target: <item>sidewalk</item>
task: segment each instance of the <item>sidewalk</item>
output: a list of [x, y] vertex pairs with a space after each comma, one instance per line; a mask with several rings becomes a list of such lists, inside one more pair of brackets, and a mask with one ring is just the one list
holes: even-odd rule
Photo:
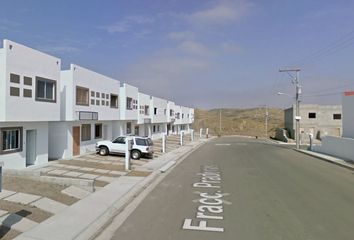
[[332, 163], [345, 168], [352, 170], [354, 170], [354, 162], [346, 161], [342, 159], [331, 156], [324, 154], [307, 150], [297, 149], [293, 149], [299, 152], [301, 152], [310, 156], [312, 156], [325, 161]]
[[174, 151], [167, 153], [159, 158], [144, 165], [139, 167], [140, 170], [148, 169], [153, 172], [147, 177], [131, 177], [123, 176], [114, 181], [103, 188], [80, 201], [68, 207], [63, 211], [56, 215], [39, 224], [33, 228], [17, 237], [16, 240], [45, 240], [49, 239], [54, 240], [89, 239], [95, 235], [105, 224], [115, 216], [139, 194], [160, 175], [162, 174], [159, 169], [163, 166], [173, 161], [178, 161], [208, 141], [209, 140], [201, 140], [199, 141], [190, 143]]

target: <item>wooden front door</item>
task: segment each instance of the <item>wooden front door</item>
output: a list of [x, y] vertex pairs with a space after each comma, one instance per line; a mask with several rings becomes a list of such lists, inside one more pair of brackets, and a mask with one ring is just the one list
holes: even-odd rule
[[81, 155], [80, 154], [80, 128], [79, 126], [75, 126], [74, 128], [73, 126], [73, 156]]

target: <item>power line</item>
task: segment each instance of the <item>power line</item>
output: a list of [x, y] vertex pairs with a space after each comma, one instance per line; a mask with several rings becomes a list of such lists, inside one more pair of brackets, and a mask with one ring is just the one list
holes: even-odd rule
[[335, 41], [316, 51], [300, 59], [295, 65], [299, 65], [302, 66], [306, 65], [306, 63], [313, 61], [321, 57], [325, 57], [330, 55], [354, 44], [354, 30], [352, 30], [352, 31], [344, 35]]

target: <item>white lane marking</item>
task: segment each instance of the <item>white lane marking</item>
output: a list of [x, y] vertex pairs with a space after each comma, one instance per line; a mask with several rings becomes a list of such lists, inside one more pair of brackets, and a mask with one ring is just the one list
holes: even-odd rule
[[216, 143], [215, 146], [229, 146], [232, 144], [226, 143]]

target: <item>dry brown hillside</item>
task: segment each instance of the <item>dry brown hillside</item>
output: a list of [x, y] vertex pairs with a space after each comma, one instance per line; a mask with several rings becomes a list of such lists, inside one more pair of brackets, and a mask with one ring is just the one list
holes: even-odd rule
[[[250, 109], [221, 109], [222, 116], [221, 127], [222, 125], [221, 132], [222, 135], [238, 135], [261, 136], [265, 136], [265, 109], [259, 108], [254, 108]], [[195, 121], [193, 127], [197, 132], [201, 128], [209, 128], [209, 133], [215, 135], [219, 134], [219, 109], [205, 110], [199, 109], [195, 109]], [[284, 114], [282, 109], [274, 108], [269, 108], [268, 132], [268, 136], [274, 136], [275, 129], [279, 127], [284, 127]]]

